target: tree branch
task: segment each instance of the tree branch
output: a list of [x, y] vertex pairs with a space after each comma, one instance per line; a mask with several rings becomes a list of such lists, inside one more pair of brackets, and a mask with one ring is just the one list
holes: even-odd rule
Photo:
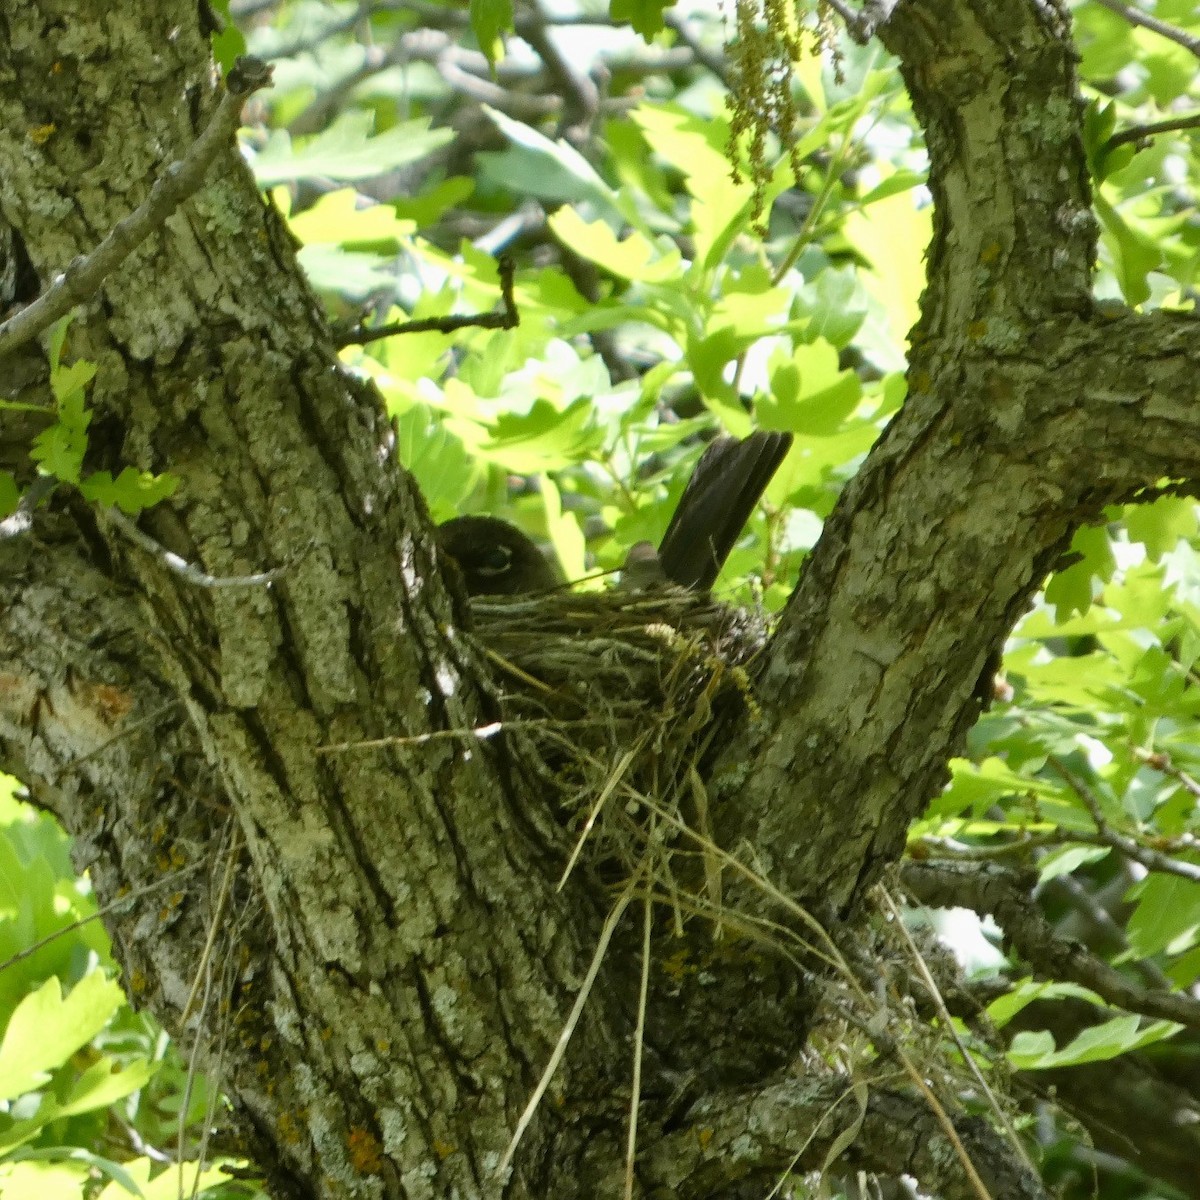
[[1096, 0], [1099, 4], [1122, 17], [1131, 24], [1142, 26], [1185, 48], [1200, 57], [1200, 39], [1175, 26], [1141, 10], [1136, 5], [1118, 0]]
[[967, 907], [981, 914], [992, 914], [1005, 933], [1006, 941], [1044, 978], [1073, 981], [1091, 989], [1111, 1003], [1126, 1010], [1200, 1029], [1200, 1001], [1174, 991], [1144, 989], [1078, 945], [1056, 935], [1029, 895], [1024, 881], [1012, 872], [989, 864], [973, 864], [967, 869], [962, 864], [906, 861], [901, 866], [901, 881], [919, 902], [936, 907]]
[[[886, 1176], [913, 1175], [924, 1188], [949, 1200], [979, 1200], [935, 1116], [921, 1099], [889, 1089], [878, 1081], [843, 1077], [821, 1078], [809, 1075], [789, 1078], [759, 1090], [704, 1100], [690, 1112], [686, 1126], [658, 1141], [643, 1161], [643, 1179], [684, 1200], [700, 1200], [711, 1195], [714, 1178], [758, 1181], [767, 1189], [789, 1171], [821, 1170], [845, 1132], [854, 1131], [844, 1155], [851, 1166]], [[1042, 1200], [1047, 1194], [1007, 1145], [979, 1118], [958, 1118], [954, 1127], [983, 1183], [996, 1200]]]

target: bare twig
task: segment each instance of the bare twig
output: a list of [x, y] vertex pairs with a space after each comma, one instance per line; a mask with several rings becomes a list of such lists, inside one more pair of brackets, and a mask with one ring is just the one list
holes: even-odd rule
[[139, 547], [158, 558], [167, 568], [195, 586], [213, 588], [266, 585], [274, 581], [287, 570], [287, 565], [256, 573], [239, 576], [216, 576], [206, 573], [172, 552], [167, 550], [139, 529], [134, 522], [118, 509], [114, 507], [102, 510], [106, 519]]
[[1120, 145], [1132, 142], [1141, 142], [1163, 133], [1200, 128], [1200, 112], [1148, 124], [1133, 126], [1116, 133], [1108, 139], [1103, 148], [1105, 152], [1110, 151]]
[[32, 527], [32, 516], [39, 503], [51, 493], [60, 481], [55, 476], [39, 475], [31, 481], [21, 498], [15, 511], [0, 523], [0, 540], [17, 536], [29, 532]]
[[452, 316], [411, 320], [369, 329], [360, 325], [340, 335], [334, 335], [337, 346], [362, 345], [396, 335], [423, 332], [451, 333], [464, 328], [511, 329], [520, 324], [513, 293], [515, 265], [510, 256], [502, 255], [497, 261], [503, 311], [471, 316]]
[[117, 223], [101, 243], [88, 254], [75, 259], [44, 294], [0, 326], [0, 359], [30, 340], [96, 292], [105, 278], [188, 198], [202, 186], [211, 164], [233, 139], [246, 97], [271, 83], [271, 69], [255, 58], [240, 57], [226, 79], [226, 90], [206, 128], [188, 150], [184, 158], [167, 166], [142, 204], [134, 212]]
[[49, 934], [6, 959], [0, 962], [0, 972], [35, 954], [44, 947], [61, 937], [66, 936], [94, 921], [130, 906], [144, 895], [175, 884], [182, 878], [201, 868], [206, 863], [199, 861], [175, 871], [145, 886], [131, 891], [106, 905], [100, 907], [93, 913], [77, 920]]
[[898, 907], [887, 888], [881, 885], [877, 890], [893, 920], [893, 926], [907, 947], [930, 999], [946, 1032], [955, 1043], [962, 1059], [974, 1077], [982, 1095], [986, 1098], [998, 1123], [1005, 1133], [1017, 1156], [1035, 1178], [1038, 1173], [1010, 1120], [980, 1069], [973, 1055], [965, 1044], [947, 1010], [945, 1002], [929, 968], [904, 922]]
[[1200, 58], [1200, 38], [1189, 34], [1183, 30], [1143, 11], [1132, 4], [1126, 3], [1121, 0], [1096, 0], [1099, 4], [1122, 17], [1130, 23], [1144, 27], [1182, 46]]
[[516, 32], [530, 45], [541, 60], [562, 95], [571, 99], [570, 108], [574, 110], [580, 132], [586, 134], [592, 127], [600, 111], [600, 93], [594, 80], [585, 72], [578, 69], [560, 49], [548, 31], [548, 21], [538, 0], [533, 0], [518, 16], [516, 20]]
[[380, 738], [329, 744], [317, 747], [314, 752], [319, 756], [361, 750], [419, 746], [438, 741], [459, 738], [484, 741], [504, 732], [549, 727], [601, 725], [605, 723], [605, 718], [579, 720], [521, 719], [489, 722], [478, 727], [437, 730], [417, 735], [393, 735]]
[[1047, 763], [1071, 788], [1082, 800], [1096, 826], [1096, 833], [1093, 838], [1082, 832], [1069, 832], [1068, 836], [1075, 840], [1110, 846], [1150, 870], [1173, 874], [1194, 882], [1200, 882], [1200, 865], [1167, 856], [1111, 829], [1103, 812], [1100, 801], [1084, 781], [1078, 778], [1063, 761], [1055, 756], [1048, 756]]

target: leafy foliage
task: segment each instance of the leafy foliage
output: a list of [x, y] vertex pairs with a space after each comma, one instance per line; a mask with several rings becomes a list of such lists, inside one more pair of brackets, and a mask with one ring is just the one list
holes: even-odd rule
[[65, 366], [61, 358], [70, 318], [59, 322], [51, 334], [49, 347], [51, 388], [57, 404], [57, 420], [35, 438], [30, 456], [43, 472], [64, 482], [77, 485], [86, 499], [108, 506], [117, 506], [131, 516], [173, 494], [179, 481], [168, 473], [157, 475], [126, 466], [115, 479], [108, 470], [83, 474], [83, 463], [88, 444], [88, 430], [92, 417], [86, 403], [86, 388], [95, 376], [95, 364], [81, 359]]
[[[491, 311], [501, 300], [495, 252], [515, 253], [517, 328], [398, 336], [343, 351], [346, 366], [377, 384], [393, 417], [399, 451], [439, 520], [464, 511], [492, 511], [544, 539], [571, 578], [618, 568], [635, 541], [658, 538], [706, 435], [764, 427], [792, 432], [795, 444], [721, 580], [723, 594], [779, 608], [841, 490], [905, 396], [904, 342], [918, 312], [931, 227], [922, 146], [893, 61], [841, 38], [834, 57], [800, 56], [780, 91], [729, 101], [721, 19], [691, 14], [693, 50], [666, 26], [660, 0], [617, 0], [610, 14], [650, 42], [650, 50], [581, 10], [514, 36], [508, 0], [354, 9], [312, 0], [283, 0], [243, 24], [249, 50], [274, 60], [276, 85], [243, 138], [252, 167], [301, 244], [300, 259], [332, 319], [385, 322]], [[909, 833], [912, 851], [1021, 862], [1035, 869], [1046, 915], [1066, 926], [1087, 906], [1101, 909], [1120, 936], [1094, 948], [1125, 970], [1156, 973], [1179, 989], [1200, 983], [1200, 678], [1200, 539], [1193, 500], [1166, 491], [1150, 503], [1112, 511], [1076, 535], [1071, 558], [1013, 632], [993, 709], [979, 722], [948, 786]], [[106, 946], [85, 884], [75, 881], [61, 835], [7, 797], [0, 804], [0, 964], [0, 1191], [76, 1196], [93, 1168], [111, 1179], [100, 1195], [175, 1193], [172, 1173], [154, 1178], [121, 1129], [157, 1146], [205, 1110], [202, 1084], [188, 1097], [183, 1069], [151, 1026], [117, 1003]], [[1193, 55], [1091, 0], [1073, 5], [1100, 235], [1096, 295], [1144, 308], [1183, 305], [1197, 290], [1200, 255], [1196, 131], [1122, 137], [1200, 101]], [[1002, 1029], [1033, 1003], [1095, 1002], [1096, 1022], [1060, 1046], [1044, 1029], [1013, 1033], [1006, 1068], [1037, 1071], [1101, 1061], [1150, 1046], [1169, 1055], [1179, 1026], [1114, 1012], [1077, 986], [1027, 980], [986, 925], [973, 930], [1008, 989], [988, 1010]], [[85, 473], [92, 364], [61, 362], [65, 325], [50, 345], [57, 418], [33, 449], [41, 469], [130, 514], [171, 494], [170, 475]], [[1141, 7], [1196, 34], [1200, 25], [1192, 0], [1162, 0]], [[831, 45], [825, 15], [801, 15], [796, 41]], [[779, 83], [771, 66], [742, 54], [742, 77]], [[224, 64], [243, 35], [232, 24], [214, 42]], [[14, 478], [0, 471], [0, 516], [17, 503]], [[550, 37], [562, 62], [533, 46]], [[1080, 1144], [1061, 1128], [1068, 1158]]]

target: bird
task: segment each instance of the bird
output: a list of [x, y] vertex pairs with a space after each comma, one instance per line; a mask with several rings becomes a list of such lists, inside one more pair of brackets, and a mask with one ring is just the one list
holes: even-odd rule
[[[710, 590], [752, 511], [792, 444], [792, 434], [759, 431], [742, 440], [723, 434], [710, 443], [694, 467], [657, 552], [649, 542], [640, 542], [631, 548], [622, 572], [621, 587], [625, 590], [641, 590], [672, 585], [703, 594]], [[439, 547], [456, 563], [469, 596], [520, 595], [549, 591], [563, 584], [559, 574], [528, 536], [502, 519], [482, 514], [452, 518], [436, 528]]]
[[436, 534], [439, 548], [452, 559], [462, 577], [468, 596], [517, 595], [549, 591], [561, 585], [562, 581], [557, 571], [529, 537], [507, 521], [488, 515], [468, 515], [450, 519], [437, 527]]

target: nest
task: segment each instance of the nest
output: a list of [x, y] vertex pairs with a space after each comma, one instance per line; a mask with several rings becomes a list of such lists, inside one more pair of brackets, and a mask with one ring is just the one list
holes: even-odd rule
[[[809, 1015], [808, 1045], [798, 1063], [812, 1076], [834, 1072], [855, 1081], [828, 1112], [852, 1130], [864, 1119], [867, 1089], [881, 1078], [881, 1045], [942, 1120], [946, 1098], [983, 1094], [1018, 1158], [1025, 1155], [1012, 1126], [1017, 1107], [1004, 1085], [1004, 1050], [998, 1040], [949, 1043], [951, 1023], [930, 976], [928, 982], [943, 1022], [931, 1025], [912, 1003], [899, 1002], [895, 982], [925, 969], [922, 956], [884, 888], [871, 892], [878, 909], [847, 943], [858, 948], [848, 958], [823, 924], [772, 885], [753, 860], [719, 847], [710, 827], [702, 761], [720, 714], [741, 710], [756, 716], [750, 668], [768, 639], [763, 613], [731, 608], [706, 597], [675, 590], [650, 593], [556, 593], [538, 597], [476, 598], [472, 604], [477, 639], [498, 670], [504, 723], [529, 733], [550, 773], [573, 844], [562, 878], [581, 864], [611, 887], [613, 900], [592, 961], [556, 1048], [522, 1116], [504, 1159], [510, 1161], [566, 1050], [615, 930], [632, 902], [645, 904], [640, 1027], [645, 1018], [651, 958], [658, 957], [659, 997], [700, 960], [708, 972], [722, 965], [742, 973], [754, 967], [760, 948], [822, 978], [820, 1001]], [[712, 933], [713, 952], [698, 960], [697, 942], [651, 943], [650, 911], [660, 934], [698, 917]], [[638, 1071], [635, 1066], [631, 1113], [639, 1109]], [[969, 1051], [990, 1067], [986, 1078], [968, 1057]], [[972, 1171], [966, 1147], [956, 1141], [955, 1152]], [[640, 1031], [635, 1037], [635, 1063], [642, 1053]]]
[[[475, 632], [502, 679], [504, 719], [529, 730], [562, 798], [565, 822], [578, 836], [577, 851], [590, 842], [589, 860], [615, 867], [618, 879], [645, 869], [648, 844], [680, 847], [687, 830], [708, 837], [697, 763], [715, 715], [733, 709], [756, 710], [747, 669], [766, 644], [767, 625], [762, 612], [731, 608], [708, 597], [673, 588], [650, 593], [558, 593], [532, 598], [479, 598], [474, 601]], [[651, 873], [662, 885], [665, 860]]]

